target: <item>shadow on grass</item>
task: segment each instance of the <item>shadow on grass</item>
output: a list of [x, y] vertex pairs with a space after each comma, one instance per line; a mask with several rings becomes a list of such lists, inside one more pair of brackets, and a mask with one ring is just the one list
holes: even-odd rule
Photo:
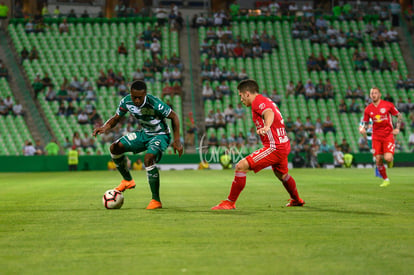
[[137, 207], [127, 207], [119, 209], [89, 208], [83, 208], [75, 209], [71, 208], [63, 209], [14, 209], [0, 210], [0, 213], [5, 212], [34, 212], [90, 212], [103, 211], [116, 212], [120, 211], [124, 212], [127, 211], [140, 211], [157, 214], [185, 213], [203, 214], [222, 215], [240, 215], [245, 216], [258, 214], [271, 212], [283, 214], [289, 213], [289, 214], [309, 212], [319, 212], [321, 213], [326, 212], [342, 214], [359, 215], [364, 215], [387, 216], [391, 214], [387, 213], [368, 211], [362, 211], [350, 209], [337, 209], [317, 207], [306, 205], [303, 207], [288, 208], [283, 206], [277, 207], [265, 207], [260, 209], [256, 208], [255, 209], [249, 208], [240, 208], [233, 210], [211, 210], [210, 207], [206, 207], [200, 206], [192, 208], [188, 207], [166, 207], [161, 209], [151, 210], [146, 210], [145, 208]]
[[370, 215], [383, 216], [387, 216], [391, 214], [378, 212], [365, 211], [361, 211], [349, 209], [336, 209], [324, 208], [308, 206], [306, 206], [302, 208], [304, 209], [308, 212], [326, 212], [344, 214], [363, 215]]

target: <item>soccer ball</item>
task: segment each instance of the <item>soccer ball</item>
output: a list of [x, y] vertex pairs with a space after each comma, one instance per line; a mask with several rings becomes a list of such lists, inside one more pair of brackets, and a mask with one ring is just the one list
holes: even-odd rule
[[124, 201], [124, 197], [122, 193], [120, 191], [116, 190], [109, 190], [105, 192], [102, 199], [103, 205], [108, 209], [120, 209], [122, 206]]

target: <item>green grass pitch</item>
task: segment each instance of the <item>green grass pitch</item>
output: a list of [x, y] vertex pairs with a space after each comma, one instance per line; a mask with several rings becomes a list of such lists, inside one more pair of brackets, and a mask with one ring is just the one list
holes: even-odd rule
[[256, 174], [248, 173], [246, 187], [241, 195], [234, 211], [210, 211], [211, 207], [227, 197], [233, 177], [233, 171], [161, 171], [161, 193], [164, 209], [149, 211], [144, 209], [150, 200], [150, 192], [144, 171], [132, 171], [138, 188], [125, 192], [125, 202], [121, 210], [105, 210], [100, 199], [105, 191], [116, 186], [120, 180], [120, 175], [114, 171], [43, 173], [0, 173], [0, 270], [1, 274], [230, 274], [413, 274], [414, 264], [414, 168], [394, 168], [388, 170], [392, 184], [386, 188], [379, 188], [381, 180], [373, 176], [373, 169], [294, 169], [289, 173], [295, 177], [300, 194], [307, 203], [303, 208], [285, 208], [288, 196], [281, 183], [276, 180], [269, 169]]

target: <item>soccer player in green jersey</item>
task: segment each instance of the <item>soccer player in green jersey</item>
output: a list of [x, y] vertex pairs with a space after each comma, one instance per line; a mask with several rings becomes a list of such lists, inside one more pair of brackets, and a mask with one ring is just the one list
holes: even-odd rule
[[165, 118], [171, 119], [173, 131], [173, 140], [172, 145], [175, 153], [178, 153], [180, 157], [183, 152], [183, 147], [180, 141], [180, 124], [178, 115], [166, 104], [157, 97], [147, 94], [147, 88], [145, 82], [138, 80], [133, 82], [130, 88], [130, 94], [126, 96], [121, 100], [115, 115], [105, 122], [101, 127], [97, 127], [93, 132], [94, 136], [107, 132], [118, 124], [124, 115], [129, 112], [138, 120], [142, 128], [141, 130], [125, 135], [111, 144], [110, 148], [111, 156], [123, 178], [120, 185], [116, 189], [122, 192], [128, 189], [135, 188], [135, 183], [128, 169], [126, 156], [123, 154], [126, 152], [138, 153], [147, 150], [144, 159], [148, 180], [152, 194], [152, 199], [146, 209], [153, 209], [162, 208], [159, 191], [160, 187], [159, 173], [156, 164], [161, 158], [163, 153], [170, 144], [171, 141], [170, 130], [166, 122]]

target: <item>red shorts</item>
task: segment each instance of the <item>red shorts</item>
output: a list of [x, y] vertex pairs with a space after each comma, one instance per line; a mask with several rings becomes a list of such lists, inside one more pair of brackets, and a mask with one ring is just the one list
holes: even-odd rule
[[287, 146], [281, 146], [277, 148], [264, 147], [254, 152], [246, 157], [249, 164], [249, 168], [256, 173], [265, 168], [271, 166], [273, 170], [282, 174], [288, 174], [288, 156], [290, 152], [290, 145], [288, 142]]
[[394, 139], [388, 139], [386, 140], [372, 140], [372, 144], [373, 154], [374, 156], [379, 155], [384, 155], [384, 153], [390, 153], [394, 155], [395, 147], [395, 143]]

